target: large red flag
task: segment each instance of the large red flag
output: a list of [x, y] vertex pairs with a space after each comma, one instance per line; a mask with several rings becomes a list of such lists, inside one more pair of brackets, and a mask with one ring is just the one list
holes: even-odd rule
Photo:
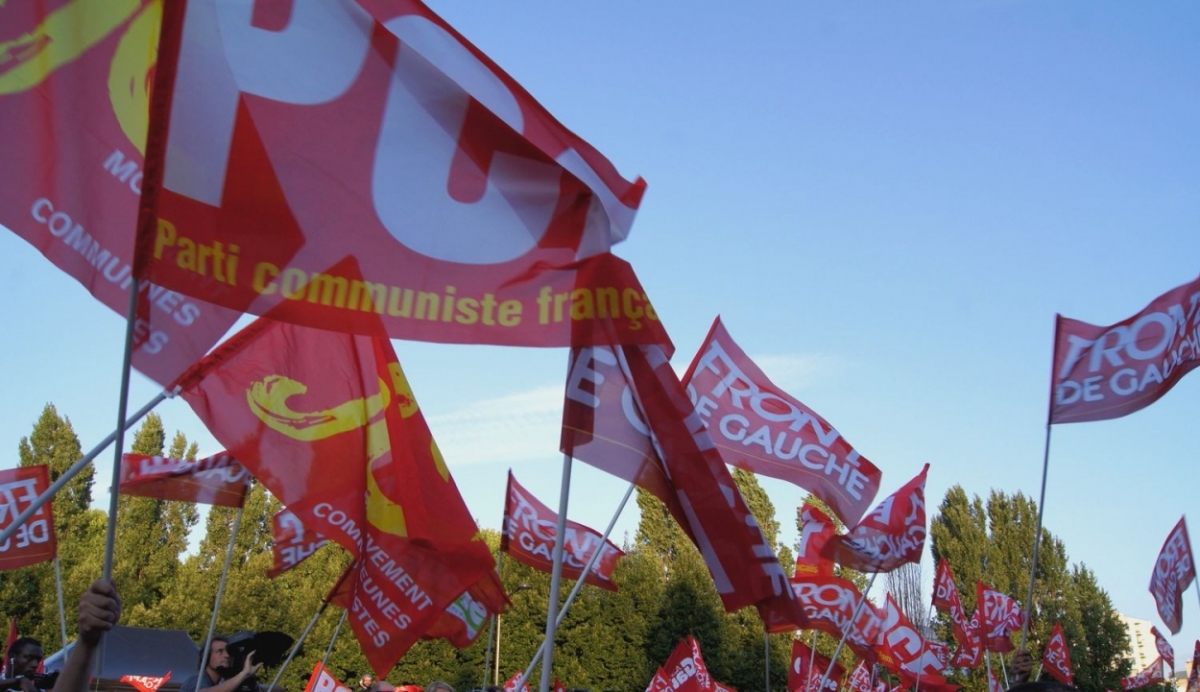
[[675, 692], [714, 692], [715, 688], [714, 682], [703, 660], [698, 642], [693, 636], [689, 635], [679, 642], [663, 666], [663, 670]]
[[[881, 615], [869, 601], [858, 609], [864, 597], [852, 581], [834, 576], [798, 575], [791, 581], [796, 600], [800, 603], [809, 622], [807, 626], [839, 638], [850, 628], [845, 642], [860, 658], [873, 662], [876, 658], [876, 646], [882, 634], [883, 619]], [[859, 615], [854, 615], [856, 608]]]
[[[56, 555], [56, 542], [52, 504], [51, 499], [42, 505], [14, 533], [8, 540], [0, 544], [0, 570], [15, 569], [54, 559]], [[17, 516], [31, 505], [49, 486], [48, 467], [43, 465], [0, 470], [0, 530], [8, 527]]]
[[124, 453], [121, 460], [120, 492], [124, 494], [168, 500], [210, 504], [234, 508], [243, 506], [249, 487], [250, 476], [240, 464], [229, 454], [223, 452], [200, 460], [175, 459], [157, 456]]
[[791, 692], [837, 692], [841, 681], [845, 674], [845, 668], [840, 664], [835, 664], [822, 689], [821, 682], [831, 662], [829, 658], [813, 651], [809, 646], [799, 639], [794, 639], [792, 646], [792, 659], [788, 677], [787, 689]]
[[[509, 471], [500, 549], [528, 566], [549, 573], [553, 567], [552, 557], [558, 515], [517, 483], [511, 471]], [[604, 540], [601, 534], [579, 523], [567, 520], [564, 544], [562, 575], [567, 578], [578, 579], [591, 556], [598, 548], [601, 552], [585, 579], [587, 583], [616, 592], [617, 586], [612, 577], [617, 561], [626, 554], [610, 541]]]
[[357, 558], [343, 589], [353, 616], [349, 622], [374, 670], [384, 674], [459, 595], [493, 568], [494, 562], [443, 461], [388, 340], [312, 329], [261, 319], [234, 336], [181, 379], [182, 395], [218, 440], [310, 529], [342, 545]]
[[274, 578], [297, 565], [312, 555], [318, 549], [327, 543], [328, 539], [313, 531], [306, 531], [302, 521], [288, 508], [284, 507], [272, 516], [272, 542], [273, 564], [267, 575]]
[[1197, 641], [1194, 646], [1194, 653], [1188, 678], [1186, 692], [1200, 692], [1200, 641]]
[[832, 520], [819, 509], [806, 502], [801, 509], [800, 516], [802, 524], [800, 541], [796, 561], [796, 575], [809, 575], [834, 576], [834, 562], [823, 555], [825, 545], [836, 533], [836, 526]]
[[924, 486], [929, 465], [926, 464], [920, 473], [881, 503], [845, 534], [832, 537], [825, 545], [825, 554], [839, 564], [859, 571], [874, 572], [890, 571], [906, 563], [919, 561], [924, 547], [926, 528]]
[[1134, 676], [1120, 678], [1121, 687], [1128, 692], [1134, 690], [1143, 688], [1153, 684], [1163, 682], [1165, 678], [1163, 672], [1163, 662], [1160, 656], [1152, 662], [1145, 668]]
[[879, 489], [881, 471], [864, 458], [825, 420], [798, 400], [777, 388], [731, 338], [718, 316], [683, 379], [698, 412], [705, 421], [721, 455], [728, 463], [756, 473], [784, 480], [806, 489], [819, 498], [848, 526], [857, 522], [871, 505]]
[[1164, 542], [1156, 561], [1149, 588], [1154, 597], [1159, 615], [1172, 634], [1178, 634], [1182, 626], [1182, 593], [1191, 583], [1196, 575], [1195, 563], [1191, 549], [1185, 518], [1181, 517]]
[[1021, 627], [1023, 614], [1020, 605], [1016, 600], [977, 581], [977, 614], [979, 618], [979, 633], [984, 650], [995, 652], [1004, 653], [1014, 650], [1009, 634]]
[[628, 235], [646, 185], [623, 178], [603, 155], [562, 125], [497, 65], [419, 1], [249, 4], [190, 0], [184, 13], [168, 12], [163, 31], [163, 116], [152, 136], [166, 136], [162, 182], [153, 211], [158, 227], [139, 234], [135, 270], [163, 286], [217, 303], [312, 326], [362, 331], [381, 318], [390, 336], [444, 342], [550, 346], [586, 343], [592, 320], [610, 320], [622, 343], [669, 343], [652, 306], [628, 264], [607, 252]]
[[[143, 150], [146, 139], [148, 103], [163, 8], [162, 2], [28, 0], [0, 4], [0, 123], [0, 221], [87, 289], [96, 299], [124, 317], [128, 311], [135, 234], [143, 174]], [[141, 309], [134, 333], [133, 366], [159, 383], [168, 384], [209, 350], [241, 314], [144, 282], [139, 285]]]
[[1182, 377], [1200, 364], [1200, 277], [1158, 297], [1138, 314], [1111, 326], [1098, 326], [1059, 316], [1056, 320], [1052, 397], [1049, 418], [1051, 423], [1072, 423], [1117, 418], [1144, 408], [1168, 392]]
[[1073, 675], [1069, 649], [1060, 623], [1056, 622], [1050, 637], [1047, 641], [1043, 651], [1042, 662], [1045, 670], [1056, 680], [1066, 685], [1073, 685]]
[[663, 352], [660, 348], [631, 346], [616, 348], [597, 347], [573, 350], [567, 383], [561, 451], [630, 480], [635, 480], [666, 501], [668, 509], [701, 552], [726, 610], [732, 612], [752, 604], [757, 607], [768, 631], [789, 631], [804, 626], [804, 615], [792, 594], [772, 546], [767, 542]]
[[1156, 648], [1169, 670], [1174, 670], [1174, 655], [1173, 648], [1163, 635], [1158, 631], [1156, 627], [1152, 626], [1150, 631], [1155, 638]]

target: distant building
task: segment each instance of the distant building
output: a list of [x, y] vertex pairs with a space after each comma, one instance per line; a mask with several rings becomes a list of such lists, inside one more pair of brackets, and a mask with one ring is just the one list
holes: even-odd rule
[[1136, 674], [1152, 663], [1158, 656], [1154, 635], [1150, 632], [1153, 625], [1151, 621], [1134, 618], [1119, 614], [1119, 618], [1125, 627], [1130, 644], [1130, 651], [1128, 657], [1132, 663], [1132, 673]]

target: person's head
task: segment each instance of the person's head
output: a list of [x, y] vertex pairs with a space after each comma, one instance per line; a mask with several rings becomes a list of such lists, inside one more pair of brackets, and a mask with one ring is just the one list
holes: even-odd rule
[[434, 681], [426, 685], [425, 692], [455, 692], [454, 687], [443, 681]]
[[370, 687], [375, 681], [375, 677], [371, 674], [365, 674], [360, 678], [359, 683], [360, 688], [365, 689]]
[[36, 672], [43, 658], [43, 648], [39, 640], [29, 637], [22, 637], [14, 641], [9, 647], [6, 654], [10, 667], [10, 676], [15, 677], [32, 675]]
[[232, 661], [232, 657], [228, 650], [226, 637], [216, 636], [211, 641], [207, 655], [204, 660], [205, 669], [223, 676], [229, 672]]

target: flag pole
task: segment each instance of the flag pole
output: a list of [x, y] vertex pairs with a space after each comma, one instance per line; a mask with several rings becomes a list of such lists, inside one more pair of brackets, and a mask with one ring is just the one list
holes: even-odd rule
[[[19, 528], [51, 498], [111, 444], [116, 439], [116, 432], [112, 432], [86, 455], [77, 461], [60, 475], [52, 484], [27, 507], [6, 527], [0, 531], [0, 544], [8, 541], [15, 532]], [[160, 392], [140, 410], [128, 418], [123, 425], [125, 429], [131, 427], [166, 398], [166, 394]]]
[[346, 609], [340, 618], [321, 661], [322, 669], [324, 669], [328, 659], [331, 654], [334, 645], [340, 633], [340, 630], [347, 618], [348, 614], [348, 609]]
[[64, 651], [67, 646], [67, 630], [64, 605], [63, 589], [59, 558], [56, 556], [53, 562], [56, 582], [57, 597], [59, 616], [62, 644]]
[[1051, 424], [1048, 419], [1046, 426], [1041, 486], [1038, 505], [1037, 522], [1035, 532], [1028, 593], [1023, 616], [1019, 650], [1025, 650], [1030, 622], [1042, 530], [1048, 470], [1048, 465], [1051, 437]]
[[765, 676], [765, 692], [770, 692], [770, 648], [769, 633], [764, 631], [764, 654]]
[[856, 621], [861, 611], [868, 599], [868, 594], [874, 583], [879, 573], [873, 572], [866, 588], [863, 592], [861, 601], [857, 604], [855, 609], [843, 632], [838, 644], [830, 659], [830, 663], [823, 675], [816, 692], [823, 692], [826, 684], [831, 675], [839, 655], [851, 630], [853, 629]]
[[284, 672], [291, 662], [319, 619], [325, 611], [329, 604], [328, 600], [323, 602], [301, 635], [295, 642], [291, 650], [267, 688], [267, 692], [270, 692], [275, 689]]
[[1004, 658], [1002, 654], [998, 656], [999, 658], [1005, 685], [1006, 690], [1010, 687], [1009, 678], [1007, 674], [1007, 669]]
[[805, 680], [805, 689], [807, 690], [811, 683], [813, 669], [815, 661], [816, 647], [818, 631], [814, 629], [812, 634], [807, 674]]
[[109, 491], [110, 497], [103, 568], [103, 578], [107, 580], [112, 577], [119, 495], [120, 470], [125, 428], [123, 424], [126, 418], [133, 347], [134, 330], [139, 293], [139, 280], [135, 274], [132, 279], [127, 317], [118, 406], [117, 427], [115, 434], [115, 443], [114, 460]]
[[[558, 613], [555, 626], [556, 630], [561, 624], [566, 612], [584, 585], [586, 577], [590, 573], [618, 520], [637, 485], [631, 482], [602, 536], [597, 548], [590, 556], [582, 570], [580, 579], [576, 580], [575, 585]], [[543, 639], [541, 645], [523, 674], [521, 679], [520, 684], [527, 680], [538, 660], [543, 654], [547, 640]], [[565, 512], [560, 517], [565, 516]]]
[[204, 645], [201, 651], [201, 660], [199, 666], [197, 685], [194, 692], [200, 692], [209, 657], [209, 648], [213, 640], [218, 612], [231, 562], [232, 555], [235, 545], [235, 541], [243, 515], [244, 507], [239, 507], [235, 517], [228, 544], [222, 572], [219, 580], [218, 587]]
[[[483, 677], [481, 685], [481, 689], [487, 687], [486, 683], [489, 669], [491, 668], [491, 662], [493, 639], [495, 632], [497, 622], [497, 618], [494, 614], [489, 625], [488, 640], [485, 655], [483, 670]], [[497, 564], [496, 569], [497, 575], [502, 574], [502, 569], [504, 553], [500, 551], [497, 556]]]
[[[572, 456], [564, 453], [560, 496], [554, 546], [552, 557], [552, 571], [548, 604], [547, 621], [542, 648], [543, 653], [539, 692], [549, 692], [552, 682], [553, 643], [556, 635], [558, 619], [558, 600], [561, 586], [563, 553], [564, 549], [572, 463]], [[519, 684], [524, 684], [524, 678]]]

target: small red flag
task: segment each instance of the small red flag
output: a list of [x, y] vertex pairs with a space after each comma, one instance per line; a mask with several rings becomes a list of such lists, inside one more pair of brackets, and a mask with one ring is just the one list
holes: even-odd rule
[[272, 579], [294, 567], [309, 557], [319, 548], [328, 543], [328, 539], [313, 531], [306, 531], [302, 522], [292, 511], [284, 506], [272, 518], [272, 543], [273, 564], [267, 575]]
[[322, 665], [321, 661], [317, 661], [306, 686], [304, 692], [351, 692], [348, 686], [344, 685], [335, 677]]
[[810, 576], [798, 575], [792, 579], [792, 586], [796, 599], [800, 603], [809, 622], [809, 627], [840, 638], [849, 626], [847, 644], [860, 658], [872, 662], [876, 661], [876, 645], [882, 633], [883, 621], [882, 616], [869, 601], [860, 609], [856, 619], [853, 614], [864, 597], [852, 581], [838, 577], [814, 575]]
[[645, 691], [646, 692], [667, 692], [672, 690], [671, 684], [666, 675], [661, 665], [656, 671]]
[[979, 631], [983, 649], [987, 651], [1002, 653], [1011, 652], [1014, 648], [1009, 635], [1021, 627], [1023, 614], [1020, 605], [1016, 600], [977, 581], [977, 614], [979, 618]]
[[1120, 681], [1122, 688], [1128, 692], [1133, 690], [1140, 689], [1147, 686], [1164, 681], [1163, 666], [1163, 660], [1159, 656], [1145, 668], [1137, 674], [1133, 676], [1122, 678]]
[[1185, 518], [1181, 517], [1164, 542], [1156, 561], [1149, 588], [1154, 597], [1159, 615], [1172, 634], [1178, 634], [1182, 626], [1182, 592], [1189, 586], [1196, 576], [1195, 564], [1191, 549]]
[[889, 593], [882, 608], [883, 620], [878, 657], [881, 664], [894, 673], [921, 676], [922, 680], [931, 679], [940, 674], [946, 665], [945, 654], [930, 647]]
[[[14, 533], [6, 543], [0, 545], [0, 570], [15, 569], [54, 559], [56, 555], [56, 541], [51, 498], [40, 506]], [[39, 465], [0, 470], [0, 529], [7, 528], [20, 513], [28, 508], [49, 487], [48, 466]]]
[[[792, 660], [789, 672], [787, 688], [790, 692], [816, 692], [820, 687], [821, 681], [831, 662], [829, 658], [813, 651], [810, 646], [795, 638], [792, 645]], [[821, 692], [836, 692], [845, 673], [844, 667], [840, 664], [835, 664]]]
[[120, 678], [120, 682], [126, 682], [141, 692], [155, 692], [170, 679], [171, 673], [169, 670], [164, 676], [160, 677], [125, 675]]
[[1073, 685], [1073, 675], [1068, 645], [1060, 623], [1056, 622], [1050, 637], [1044, 648], [1042, 658], [1043, 667], [1054, 679], [1066, 685]]
[[1168, 670], [1174, 670], [1174, 655], [1173, 648], [1163, 635], [1158, 631], [1156, 627], [1152, 626], [1151, 631], [1155, 638], [1156, 648], [1166, 665]]
[[918, 562], [923, 551], [926, 533], [924, 486], [929, 465], [927, 463], [919, 474], [882, 502], [845, 534], [831, 538], [825, 545], [825, 554], [839, 564], [859, 571], [872, 572], [887, 572], [909, 562]]
[[795, 575], [809, 575], [834, 576], [834, 562], [823, 555], [825, 545], [836, 533], [836, 526], [832, 520], [819, 509], [806, 502], [801, 509], [801, 534], [796, 561]]
[[872, 692], [872, 687], [871, 672], [864, 661], [859, 661], [851, 673], [847, 685], [848, 689], [852, 692]]
[[675, 692], [715, 692], [715, 684], [705, 665], [698, 643], [693, 636], [689, 635], [679, 642], [663, 666], [663, 670]]
[[122, 455], [121, 466], [120, 493], [125, 494], [167, 500], [209, 504], [235, 508], [243, 506], [249, 488], [250, 476], [233, 456], [223, 452], [197, 461], [127, 453]]

